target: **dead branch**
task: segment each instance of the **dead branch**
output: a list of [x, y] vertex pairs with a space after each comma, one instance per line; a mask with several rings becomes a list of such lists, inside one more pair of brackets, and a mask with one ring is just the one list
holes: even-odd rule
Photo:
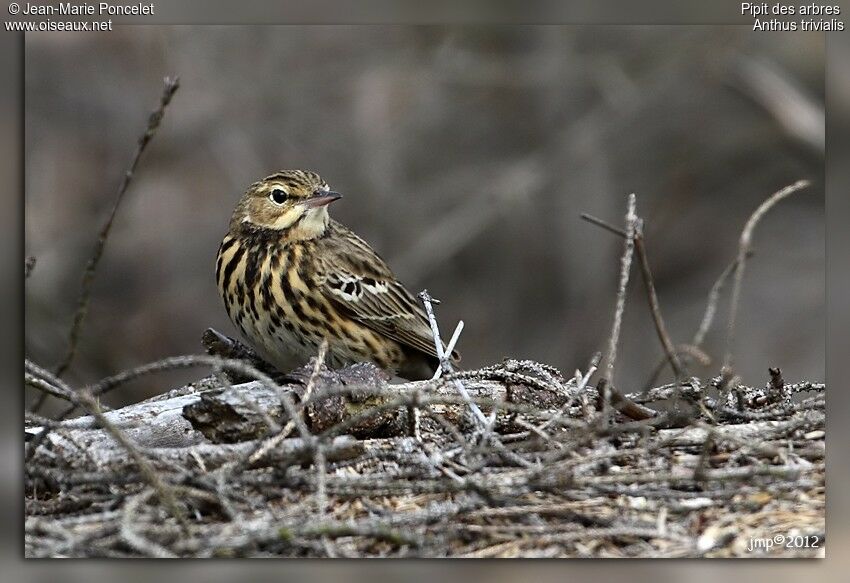
[[611, 395], [614, 367], [625, 305], [626, 295], [634, 247], [634, 236], [637, 220], [635, 211], [636, 203], [636, 198], [634, 194], [630, 194], [628, 198], [628, 208], [626, 216], [626, 226], [624, 242], [624, 250], [621, 259], [620, 275], [612, 328], [608, 338], [608, 346], [605, 358], [602, 377], [597, 385], [598, 395], [598, 408], [602, 411], [603, 419], [607, 418], [608, 408], [611, 404]]
[[71, 364], [76, 354], [80, 331], [87, 312], [95, 274], [113, 223], [124, 196], [132, 180], [136, 169], [143, 153], [156, 133], [166, 109], [179, 86], [179, 81], [177, 77], [164, 79], [164, 86], [158, 107], [150, 114], [145, 131], [139, 139], [136, 149], [129, 166], [123, 177], [110, 213], [106, 221], [103, 225], [96, 241], [93, 252], [84, 270], [79, 298], [72, 325], [69, 332], [67, 352], [55, 371], [56, 377], [61, 377]]
[[[689, 526], [707, 507], [746, 522], [752, 499], [794, 512], [797, 506], [789, 492], [805, 492], [810, 500], [822, 500], [825, 415], [817, 400], [808, 399], [790, 408], [770, 404], [773, 418], [753, 422], [734, 420], [709, 426], [705, 419], [683, 429], [657, 429], [634, 422], [605, 427], [586, 420], [580, 397], [595, 390], [581, 382], [565, 381], [555, 369], [526, 361], [461, 372], [469, 397], [483, 412], [498, 411], [491, 431], [501, 439], [475, 443], [476, 426], [468, 421], [469, 402], [458, 394], [449, 375], [436, 380], [392, 385], [371, 366], [329, 371], [314, 364], [310, 394], [303, 384], [222, 383], [215, 375], [157, 398], [117, 410], [50, 423], [53, 429], [27, 465], [26, 555], [31, 556], [360, 556], [456, 556], [504, 552], [503, 542], [522, 546], [524, 555], [548, 547], [558, 556], [581, 554], [586, 545], [627, 556], [636, 536], [654, 556], [697, 556], [700, 533]], [[167, 511], [167, 503], [118, 436], [122, 434], [186, 511], [186, 530]], [[291, 414], [302, 416], [312, 435], [307, 438], [269, 435], [265, 415], [286, 429]], [[413, 404], [423, 411], [420, 440], [408, 436], [405, 417]], [[809, 534], [822, 533], [823, 519], [795, 512], [796, 527]], [[758, 526], [743, 527], [737, 537], [758, 536], [780, 526], [766, 517]], [[786, 393], [825, 390], [820, 383], [784, 384]], [[668, 398], [672, 387], [658, 387], [639, 397], [646, 402]], [[744, 414], [757, 414], [766, 408], [747, 396]], [[33, 416], [26, 431], [41, 434], [46, 428]], [[297, 404], [291, 410], [281, 403], [281, 393]], [[700, 461], [710, 431], [714, 445]], [[151, 375], [160, 366], [138, 367]]]
[[634, 244], [642, 274], [644, 285], [657, 335], [666, 355], [667, 360], [672, 368], [676, 379], [680, 380], [686, 376], [686, 372], [678, 356], [678, 352], [674, 346], [661, 314], [661, 310], [647, 254], [643, 233], [643, 219], [638, 219], [634, 234]]
[[[450, 358], [451, 352], [446, 353], [444, 349], [432, 304], [437, 302], [430, 296], [427, 290], [423, 290], [418, 294], [425, 308], [434, 339], [434, 343], [439, 362], [440, 368], [444, 374], [452, 374], [452, 369]], [[470, 409], [475, 419], [482, 427], [487, 425], [487, 420], [476, 405], [470, 400], [469, 405]], [[458, 379], [454, 379], [453, 383], [459, 393], [464, 399], [468, 400], [469, 396], [462, 382]]]
[[612, 405], [620, 412], [635, 420], [646, 420], [655, 416], [655, 411], [640, 406], [625, 397], [612, 385], [614, 364], [625, 305], [625, 300], [632, 258], [635, 246], [635, 236], [639, 220], [636, 214], [636, 197], [632, 193], [629, 197], [625, 231], [612, 226], [602, 220], [583, 213], [583, 218], [616, 234], [621, 235], [624, 239], [624, 250], [621, 260], [620, 280], [618, 290], [612, 330], [608, 340], [608, 348], [603, 376], [597, 384], [598, 394], [598, 406], [605, 416], [608, 404]]
[[748, 255], [751, 248], [753, 231], [767, 212], [781, 200], [798, 191], [809, 186], [809, 180], [800, 180], [773, 194], [758, 207], [749, 218], [744, 227], [739, 240], [738, 253], [735, 267], [733, 287], [727, 328], [726, 351], [722, 368], [731, 375], [735, 330], [744, 272]]
[[[661, 314], [660, 305], [658, 300], [651, 269], [646, 251], [643, 233], [644, 220], [637, 217], [633, 236], [634, 248], [637, 253], [649, 305], [656, 331], [665, 353], [665, 358], [661, 364], [669, 362], [674, 371], [677, 379], [684, 377], [685, 373], [678, 355], [683, 351], [674, 347]], [[605, 221], [587, 213], [582, 213], [581, 218], [589, 222], [623, 238], [629, 238], [629, 233], [611, 225]], [[657, 376], [657, 372], [653, 377]]]

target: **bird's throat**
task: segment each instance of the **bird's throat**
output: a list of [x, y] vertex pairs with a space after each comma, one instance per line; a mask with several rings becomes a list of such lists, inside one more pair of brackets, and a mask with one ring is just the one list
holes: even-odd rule
[[284, 231], [284, 238], [291, 241], [299, 241], [317, 238], [323, 235], [328, 226], [329, 216], [326, 207], [321, 207], [308, 210], [294, 223]]

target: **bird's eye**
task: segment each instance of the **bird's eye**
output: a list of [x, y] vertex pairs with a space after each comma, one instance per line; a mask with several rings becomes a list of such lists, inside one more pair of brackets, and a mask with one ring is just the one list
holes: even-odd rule
[[287, 199], [287, 194], [281, 189], [275, 189], [270, 192], [269, 197], [272, 202], [278, 205], [282, 205]]

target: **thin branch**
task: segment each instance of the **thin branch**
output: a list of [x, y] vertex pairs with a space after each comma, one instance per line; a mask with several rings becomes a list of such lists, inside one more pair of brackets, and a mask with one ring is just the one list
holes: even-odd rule
[[125, 194], [132, 180], [142, 154], [155, 134], [164, 115], [165, 110], [179, 86], [179, 78], [165, 78], [165, 83], [158, 108], [149, 115], [146, 129], [138, 141], [135, 153], [119, 187], [112, 209], [108, 218], [101, 229], [92, 254], [84, 270], [77, 307], [69, 334], [66, 354], [56, 369], [56, 376], [60, 378], [73, 362], [77, 349], [81, 327], [87, 314], [95, 274], [117, 212]]
[[[434, 312], [432, 303], [436, 303], [426, 289], [418, 294], [424, 305], [434, 339], [435, 349], [439, 360], [440, 366], [445, 374], [452, 374], [452, 369], [448, 355], [444, 351], [443, 345], [440, 335], [439, 329]], [[457, 379], [451, 380], [461, 396], [468, 404], [473, 414], [473, 416], [482, 427], [487, 425], [488, 421], [476, 404], [472, 401], [462, 382]]]
[[[643, 421], [655, 417], [656, 411], [637, 404], [620, 393], [612, 384], [612, 378], [607, 377], [607, 366], [606, 373], [597, 384], [598, 398], [598, 406], [603, 412], [603, 418], [607, 413], [606, 404], [610, 402], [620, 412], [636, 421]], [[631, 230], [625, 231], [605, 221], [587, 213], [583, 213], [581, 217], [585, 220], [623, 238], [626, 246], [621, 262], [629, 262], [629, 270], [634, 249], [638, 244], [639, 239], [636, 235], [640, 221], [634, 212], [632, 212], [632, 221], [627, 220], [627, 225]], [[610, 341], [615, 339], [614, 332], [619, 338], [619, 329], [622, 319], [622, 312], [625, 306], [625, 292], [623, 276], [627, 287], [628, 279], [628, 270], [624, 273], [621, 267], [621, 286], [618, 292], [618, 299], [612, 335], [609, 339], [609, 356], [612, 355]], [[660, 309], [652, 314], [660, 319]], [[634, 193], [629, 198], [629, 204], [633, 203]], [[644, 272], [644, 282], [648, 281]], [[616, 345], [612, 356], [616, 355]], [[648, 261], [644, 265], [648, 270]], [[650, 297], [650, 306], [652, 309], [652, 301]], [[630, 212], [635, 210], [630, 206]], [[608, 363], [612, 364], [609, 357]]]
[[739, 304], [743, 279], [747, 257], [751, 247], [753, 231], [765, 214], [776, 204], [793, 193], [809, 186], [809, 180], [799, 180], [775, 193], [762, 203], [752, 214], [745, 225], [740, 237], [734, 279], [729, 317], [727, 329], [726, 352], [722, 369], [731, 371], [733, 364], [733, 351]]
[[110, 422], [103, 413], [96, 399], [86, 390], [81, 390], [77, 395], [81, 404], [96, 418], [99, 423], [127, 452], [133, 459], [147, 481], [156, 492], [158, 496], [170, 513], [185, 529], [187, 525], [185, 512], [178, 503], [177, 498], [172, 487], [164, 482], [159, 474], [145, 457], [123, 432]]
[[653, 320], [657, 334], [677, 380], [683, 378], [686, 374], [673, 343], [670, 337], [663, 319], [645, 246], [643, 234], [643, 221], [638, 219], [634, 236], [636, 249]]
[[[185, 515], [179, 505], [172, 489], [164, 483], [158, 474], [139, 450], [104, 414], [99, 404], [89, 390], [74, 391], [66, 382], [26, 360], [26, 368], [33, 375], [38, 375], [46, 382], [53, 385], [77, 406], [81, 406], [90, 414], [95, 417], [100, 425], [122, 446], [133, 459], [148, 482], [178, 522], [185, 527], [186, 523]], [[31, 444], [31, 453], [37, 449], [40, 441], [44, 439], [51, 429], [56, 429], [56, 426], [44, 428]]]
[[[290, 435], [297, 422], [293, 419], [289, 419], [280, 432], [266, 440], [264, 443], [248, 456], [245, 463], [241, 464], [241, 468], [254, 466], [266, 455]], [[328, 346], [327, 340], [323, 340], [319, 348], [318, 356], [316, 358], [304, 393], [300, 400], [300, 404], [298, 414], [302, 415], [305, 407], [311, 397], [317, 382], [321, 368], [326, 357]]]
[[[675, 352], [680, 359], [689, 362], [695, 361], [702, 366], [709, 366], [712, 361], [711, 357], [699, 347], [691, 344], [681, 344], [675, 347]], [[644, 385], [642, 392], [646, 392], [655, 386], [660, 376], [669, 360], [665, 353], [656, 365], [647, 381]]]
[[[738, 263], [737, 256], [721, 273], [712, 286], [707, 297], [705, 310], [703, 316], [690, 344], [679, 345], [676, 350], [678, 355], [689, 362], [695, 359], [701, 366], [709, 366], [712, 360], [701, 348], [713, 324], [720, 298], [720, 293], [725, 285], [728, 278], [734, 271]], [[644, 386], [644, 392], [655, 385], [662, 371], [668, 360], [665, 354], [658, 363]], [[748, 259], [754, 254], [751, 249], [747, 254]]]
[[[646, 251], [643, 234], [643, 220], [638, 218], [633, 238], [635, 249], [637, 253], [651, 313], [658, 337], [665, 352], [665, 362], [669, 362], [677, 378], [685, 376], [685, 371], [671, 340], [662, 316], [650, 266]], [[627, 238], [628, 233], [595, 216], [582, 212], [581, 218], [614, 234]]]
[[137, 495], [130, 498], [124, 506], [122, 515], [120, 533], [123, 540], [133, 548], [141, 553], [145, 556], [155, 558], [174, 558], [175, 555], [163, 547], [147, 539], [135, 530], [135, 525], [139, 520], [138, 511], [140, 506], [145, 503], [157, 492], [150, 488]]
[[586, 221], [602, 228], [623, 238], [627, 238], [628, 236], [626, 232], [602, 219], [588, 213], [581, 213], [581, 218]]
[[[588, 365], [587, 371], [582, 375], [578, 369], [576, 370], [575, 379], [577, 393], [582, 394], [590, 379], [597, 370], [601, 357], [601, 353], [597, 352], [592, 357]], [[552, 416], [544, 422], [536, 427], [534, 430], [542, 432], [558, 419], [558, 417], [567, 413], [572, 403], [568, 402], [562, 407], [557, 416]]]
[[621, 259], [621, 268], [613, 321], [611, 331], [608, 340], [608, 345], [602, 377], [599, 384], [602, 385], [600, 392], [601, 405], [600, 409], [606, 410], [610, 403], [610, 389], [613, 382], [614, 366], [616, 361], [617, 351], [625, 306], [627, 289], [634, 249], [634, 236], [637, 223], [636, 208], [636, 198], [634, 194], [630, 194], [628, 198], [628, 207], [626, 217], [626, 228], [623, 253]]
[[[206, 367], [235, 371], [258, 381], [270, 390], [278, 391], [279, 387], [273, 379], [249, 364], [240, 360], [204, 355], [188, 355], [167, 358], [127, 370], [103, 379], [86, 389], [94, 397], [98, 397], [134, 379], [153, 373], [183, 368]], [[296, 427], [302, 437], [309, 438], [310, 434], [302, 419], [296, 415], [295, 407], [288, 395], [281, 394], [281, 403], [291, 419], [295, 419]], [[31, 457], [50, 432], [50, 428], [46, 428], [31, 441], [27, 459]], [[57, 377], [47, 373], [50, 377], [48, 381], [57, 386], [65, 388], [69, 391], [74, 392], [67, 384]], [[74, 403], [56, 418], [59, 420], [65, 419], [77, 410], [79, 403]]]
[[[697, 347], [701, 347], [713, 323], [719, 301], [720, 293], [725, 285], [726, 281], [738, 266], [739, 261], [737, 256], [723, 271], [712, 286], [707, 298], [705, 311], [698, 328], [694, 335], [691, 343]], [[753, 255], [753, 251], [748, 251], [745, 258], [749, 259]]]
[[24, 384], [39, 390], [44, 394], [50, 395], [70, 402], [75, 402], [73, 395], [43, 379], [36, 377], [29, 373], [25, 373]]
[[65, 396], [63, 397], [58, 394], [53, 395], [75, 403], [77, 403], [74, 390], [60, 379], [45, 369], [42, 368], [28, 359], [25, 359], [25, 384], [37, 389], [41, 390], [39, 397], [32, 406], [29, 407], [28, 413], [34, 413], [39, 410], [48, 397], [54, 392]]
[[[463, 320], [460, 320], [457, 325], [443, 354], [451, 355], [454, 350], [464, 326]], [[432, 380], [435, 380], [441, 376], [443, 371], [443, 367], [439, 366], [432, 377]]]

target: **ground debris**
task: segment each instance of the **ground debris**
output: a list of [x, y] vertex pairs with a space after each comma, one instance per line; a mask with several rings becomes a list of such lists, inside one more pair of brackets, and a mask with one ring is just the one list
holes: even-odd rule
[[[598, 423], [595, 388], [562, 378], [556, 370], [525, 361], [510, 362], [431, 381], [393, 385], [364, 369], [324, 373], [306, 404], [298, 401], [304, 392], [294, 385], [280, 385], [276, 397], [270, 387], [256, 382], [219, 386], [212, 377], [167, 396], [103, 414], [135, 443], [164, 483], [173, 490], [188, 520], [181, 526], [135, 463], [94, 419], [79, 416], [57, 424], [26, 463], [26, 556], [31, 557], [227, 557], [260, 556], [313, 557], [637, 557], [822, 556], [824, 543], [824, 385], [809, 383], [782, 385], [796, 399], [765, 403], [757, 399], [741, 399], [744, 409], [720, 401], [713, 383], [690, 379], [678, 389], [704, 411], [684, 427], [667, 428], [655, 418], [641, 423], [620, 416], [606, 424]], [[307, 434], [278, 435], [287, 417], [279, 395], [288, 395], [306, 421]], [[234, 410], [219, 417], [223, 428], [245, 423], [251, 432], [215, 431], [216, 417], [204, 414], [205, 432], [191, 425], [200, 408], [207, 413], [230, 402]], [[483, 429], [469, 421], [465, 401], [452, 391], [459, 378], [491, 424]], [[629, 397], [649, 407], [669, 398], [678, 387], [671, 384]], [[754, 543], [778, 536], [791, 541], [791, 546]], [[755, 394], [757, 390], [739, 387], [741, 394]], [[29, 422], [27, 433], [43, 431]]]

